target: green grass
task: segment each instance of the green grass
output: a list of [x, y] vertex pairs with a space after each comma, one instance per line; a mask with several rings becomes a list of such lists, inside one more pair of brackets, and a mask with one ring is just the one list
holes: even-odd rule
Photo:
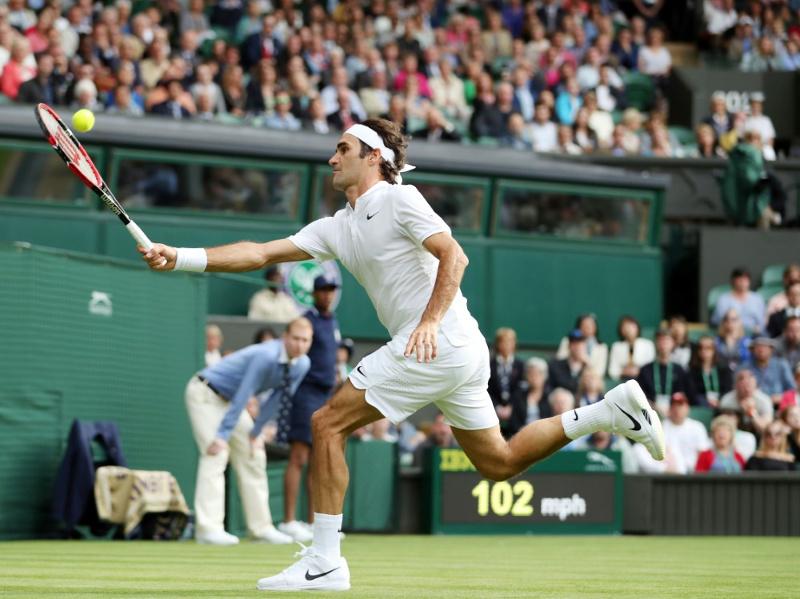
[[[377, 536], [349, 535], [342, 546], [350, 564], [353, 588], [348, 594], [334, 593], [330, 596], [360, 598], [437, 597], [454, 599], [516, 597], [676, 598], [797, 597], [797, 539], [725, 537], [706, 538], [624, 537]], [[0, 543], [0, 597], [70, 598], [155, 597], [172, 598], [281, 596], [254, 590], [257, 578], [273, 574], [291, 562], [293, 548], [246, 543], [230, 548], [203, 546], [188, 542], [20, 541]], [[313, 592], [313, 598], [330, 595]]]

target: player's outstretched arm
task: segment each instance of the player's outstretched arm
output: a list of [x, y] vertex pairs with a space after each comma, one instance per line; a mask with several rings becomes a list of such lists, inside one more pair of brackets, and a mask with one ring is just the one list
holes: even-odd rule
[[468, 258], [456, 240], [449, 233], [437, 233], [427, 238], [422, 245], [439, 260], [436, 280], [431, 296], [418, 325], [410, 336], [404, 353], [406, 357], [416, 353], [418, 362], [429, 362], [437, 357], [438, 326], [456, 295], [468, 263]]
[[[157, 243], [149, 250], [139, 247], [139, 251], [151, 269], [159, 271], [179, 270], [203, 270], [213, 272], [242, 272], [260, 269], [268, 265], [283, 262], [298, 261], [310, 259], [310, 255], [300, 249], [287, 239], [283, 239], [262, 243], [243, 241], [217, 247], [202, 249], [175, 248], [164, 244]], [[187, 254], [195, 263], [199, 252], [200, 257], [205, 259], [198, 269], [185, 266]]]

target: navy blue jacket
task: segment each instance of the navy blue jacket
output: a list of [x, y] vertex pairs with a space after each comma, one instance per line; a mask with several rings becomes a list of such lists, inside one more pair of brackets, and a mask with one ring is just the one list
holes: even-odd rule
[[97, 440], [106, 450], [107, 460], [101, 465], [114, 465], [126, 467], [127, 463], [122, 450], [119, 434], [116, 424], [110, 421], [101, 421], [89, 422], [76, 420], [72, 424], [65, 453], [58, 471], [52, 505], [52, 512], [55, 519], [71, 530], [79, 522], [89, 503], [93, 505], [94, 499], [93, 491], [96, 465], [93, 458], [91, 445], [93, 440]]
[[315, 308], [311, 308], [303, 315], [311, 321], [313, 328], [313, 339], [308, 354], [311, 364], [310, 368], [302, 384], [313, 384], [319, 387], [329, 390], [334, 387], [336, 379], [336, 354], [340, 339], [339, 329], [337, 319], [332, 312], [326, 316], [321, 315]]

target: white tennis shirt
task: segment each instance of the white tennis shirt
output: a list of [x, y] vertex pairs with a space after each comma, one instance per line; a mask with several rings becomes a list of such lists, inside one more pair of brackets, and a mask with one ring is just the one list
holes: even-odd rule
[[[393, 337], [408, 336], [418, 324], [432, 294], [439, 261], [422, 246], [423, 242], [434, 233], [450, 232], [450, 228], [435, 212], [417, 189], [410, 185], [393, 185], [382, 181], [374, 185], [356, 200], [354, 209], [349, 203], [332, 216], [314, 221], [289, 238], [296, 246], [321, 262], [337, 258], [365, 289], [376, 309], [378, 318]], [[441, 324], [440, 330], [453, 346], [462, 346], [481, 338], [477, 323], [468, 311], [466, 300], [459, 289]]]

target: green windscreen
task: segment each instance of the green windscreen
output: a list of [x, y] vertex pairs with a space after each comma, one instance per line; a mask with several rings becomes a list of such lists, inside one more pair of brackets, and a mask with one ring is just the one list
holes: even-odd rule
[[[158, 274], [115, 260], [8, 244], [0, 246], [0, 328], [6, 335], [0, 347], [0, 485], [0, 537], [33, 536], [53, 528], [47, 517], [55, 477], [72, 419], [115, 421], [119, 427], [123, 449], [131, 468], [172, 471], [191, 504], [194, 485], [196, 452], [184, 406], [183, 389], [190, 376], [202, 365], [207, 290], [204, 278], [183, 273]], [[36, 516], [16, 518], [23, 505]]]

